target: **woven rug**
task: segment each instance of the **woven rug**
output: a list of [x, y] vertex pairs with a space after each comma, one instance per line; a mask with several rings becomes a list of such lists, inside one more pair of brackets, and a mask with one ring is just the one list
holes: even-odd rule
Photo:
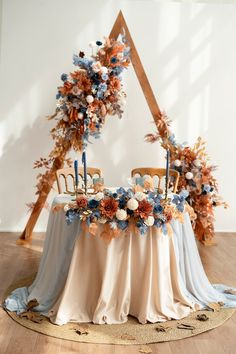
[[[31, 320], [17, 316], [14, 312], [8, 312], [9, 316], [21, 325], [34, 331], [50, 336], [67, 340], [81, 342], [107, 344], [121, 344], [126, 345], [145, 344], [170, 341], [182, 339], [197, 335], [204, 332], [211, 330], [221, 325], [232, 316], [236, 309], [226, 309], [222, 307], [211, 311], [204, 310], [195, 312], [181, 320], [173, 320], [162, 323], [148, 324], [141, 324], [134, 318], [129, 316], [128, 322], [123, 324], [107, 325], [98, 325], [90, 323], [85, 324], [71, 323], [61, 326], [53, 325], [45, 316], [40, 316], [40, 323], [36, 323]], [[6, 297], [14, 288], [31, 285], [34, 275], [16, 282], [10, 286], [5, 295]], [[201, 319], [208, 318], [205, 321], [199, 320]]]

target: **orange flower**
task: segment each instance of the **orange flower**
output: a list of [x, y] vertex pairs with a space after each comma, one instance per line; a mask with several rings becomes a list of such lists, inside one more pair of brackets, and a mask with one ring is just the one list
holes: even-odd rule
[[109, 83], [109, 87], [112, 91], [116, 90], [120, 90], [121, 85], [120, 81], [116, 76], [115, 78], [114, 76], [110, 78]]
[[118, 208], [119, 202], [112, 198], [107, 198], [103, 200], [102, 200], [100, 204], [100, 211], [102, 216], [106, 218], [112, 219], [116, 212]]
[[151, 204], [147, 201], [145, 199], [141, 201], [140, 200], [138, 208], [135, 212], [136, 217], [137, 216], [140, 216], [142, 218], [146, 218], [151, 214], [152, 210], [153, 209]]
[[76, 201], [78, 208], [86, 208], [88, 203], [87, 199], [83, 197], [78, 197], [76, 200]]
[[73, 84], [69, 82], [65, 82], [64, 85], [65, 86], [60, 87], [59, 90], [60, 91], [62, 95], [67, 95], [69, 93], [73, 86]]

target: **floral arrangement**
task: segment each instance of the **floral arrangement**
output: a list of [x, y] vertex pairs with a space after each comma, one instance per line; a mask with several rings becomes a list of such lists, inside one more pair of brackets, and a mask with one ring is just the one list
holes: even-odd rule
[[170, 150], [170, 157], [171, 167], [180, 173], [180, 178], [178, 188], [178, 192], [184, 189], [188, 191], [189, 193], [187, 200], [189, 204], [194, 210], [197, 217], [193, 224], [194, 231], [198, 240], [205, 244], [212, 244], [214, 235], [214, 207], [222, 205], [227, 209], [227, 205], [218, 194], [218, 184], [212, 173], [216, 167], [209, 164], [209, 158], [206, 152], [205, 142], [199, 137], [196, 144], [192, 147], [177, 143], [175, 136], [170, 129], [170, 121], [164, 112], [157, 122], [157, 132], [154, 134], [150, 134], [146, 135], [146, 141], [153, 143], [158, 140], [160, 140], [163, 147]]
[[66, 212], [66, 220], [69, 225], [75, 220], [85, 221], [91, 233], [95, 233], [98, 224], [106, 224], [107, 228], [104, 237], [109, 240], [119, 235], [123, 231], [127, 229], [132, 221], [141, 235], [146, 234], [148, 228], [154, 226], [160, 229], [164, 234], [168, 234], [168, 225], [173, 218], [183, 221], [183, 212], [188, 209], [185, 199], [189, 196], [187, 191], [183, 190], [178, 195], [174, 194], [166, 199], [162, 194], [158, 194], [154, 191], [149, 191], [145, 193], [131, 188], [125, 189], [121, 187], [113, 191], [108, 189], [93, 195], [82, 195], [77, 197], [76, 201], [63, 205], [55, 206], [55, 210], [59, 210], [62, 206]]
[[103, 43], [99, 41], [90, 43], [92, 50], [92, 56], [88, 59], [83, 52], [73, 56], [73, 62], [77, 69], [69, 74], [61, 74], [62, 85], [58, 87], [58, 91], [56, 97], [57, 101], [56, 112], [48, 119], [54, 119], [56, 124], [51, 131], [52, 138], [55, 142], [55, 146], [48, 158], [42, 158], [35, 162], [35, 168], [43, 167], [46, 168], [46, 173], [38, 175], [37, 194], [41, 193], [46, 184], [51, 187], [54, 181], [54, 174], [59, 165], [65, 162], [69, 165], [72, 165], [70, 159], [65, 159], [66, 153], [72, 148], [76, 151], [81, 151], [85, 149], [90, 137], [99, 138], [106, 117], [116, 115], [121, 118], [125, 101], [125, 94], [122, 88], [121, 75], [122, 71], [127, 68], [130, 62], [129, 54], [130, 50], [123, 35], [121, 39], [116, 41], [107, 38]]

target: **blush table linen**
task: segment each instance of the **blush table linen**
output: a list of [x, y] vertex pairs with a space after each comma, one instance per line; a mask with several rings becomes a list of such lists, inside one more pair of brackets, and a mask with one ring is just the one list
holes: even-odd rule
[[[223, 301], [226, 307], [236, 307], [236, 296], [222, 293], [227, 287], [223, 285], [212, 286], [204, 272], [189, 217], [185, 212], [183, 224], [176, 220], [171, 221], [172, 235], [165, 235], [155, 227], [149, 228], [148, 233], [142, 236], [136, 233], [132, 224], [126, 233], [114, 239], [108, 244], [100, 236], [104, 225], [99, 225], [96, 236], [92, 236], [82, 228], [80, 222], [76, 221], [68, 226], [65, 221], [65, 213], [63, 209], [57, 212], [51, 210], [48, 223], [43, 252], [37, 275], [31, 286], [15, 289], [5, 301], [4, 305], [7, 309], [19, 313], [25, 310], [30, 299], [37, 299], [39, 306], [34, 309], [49, 317], [52, 322], [59, 325], [69, 322], [92, 322], [100, 324], [122, 323], [127, 321], [128, 315], [136, 316], [140, 323], [164, 321], [171, 319], [180, 319], [192, 312], [206, 307], [209, 302]], [[54, 199], [53, 206], [69, 201], [67, 195], [59, 195]]]

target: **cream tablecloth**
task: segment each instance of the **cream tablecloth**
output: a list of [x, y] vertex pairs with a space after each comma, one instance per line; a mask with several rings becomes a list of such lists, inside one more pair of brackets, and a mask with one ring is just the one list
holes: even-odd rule
[[[178, 319], [185, 317], [191, 312], [204, 307], [210, 302], [223, 301], [226, 306], [236, 306], [236, 296], [222, 294], [224, 286], [215, 287], [210, 284], [205, 273], [200, 259], [188, 214], [184, 215], [184, 224], [180, 224], [177, 220], [172, 221], [171, 226], [174, 233], [171, 237], [158, 232], [156, 227], [149, 228], [148, 233], [143, 236], [136, 234], [131, 227], [126, 235], [119, 236], [108, 244], [99, 237], [103, 227], [99, 226], [96, 236], [92, 236], [82, 230], [79, 220], [68, 226], [65, 221], [65, 212], [61, 210], [57, 212], [50, 211], [43, 253], [36, 279], [30, 287], [16, 289], [5, 301], [5, 307], [12, 311], [23, 312], [29, 300], [37, 299], [39, 305], [36, 309], [50, 318], [52, 322], [61, 325], [71, 321], [81, 322], [108, 323], [121, 323], [127, 321], [128, 314], [135, 316], [141, 323], [163, 321], [173, 318]], [[60, 195], [54, 199], [53, 205], [67, 201], [68, 196]]]

